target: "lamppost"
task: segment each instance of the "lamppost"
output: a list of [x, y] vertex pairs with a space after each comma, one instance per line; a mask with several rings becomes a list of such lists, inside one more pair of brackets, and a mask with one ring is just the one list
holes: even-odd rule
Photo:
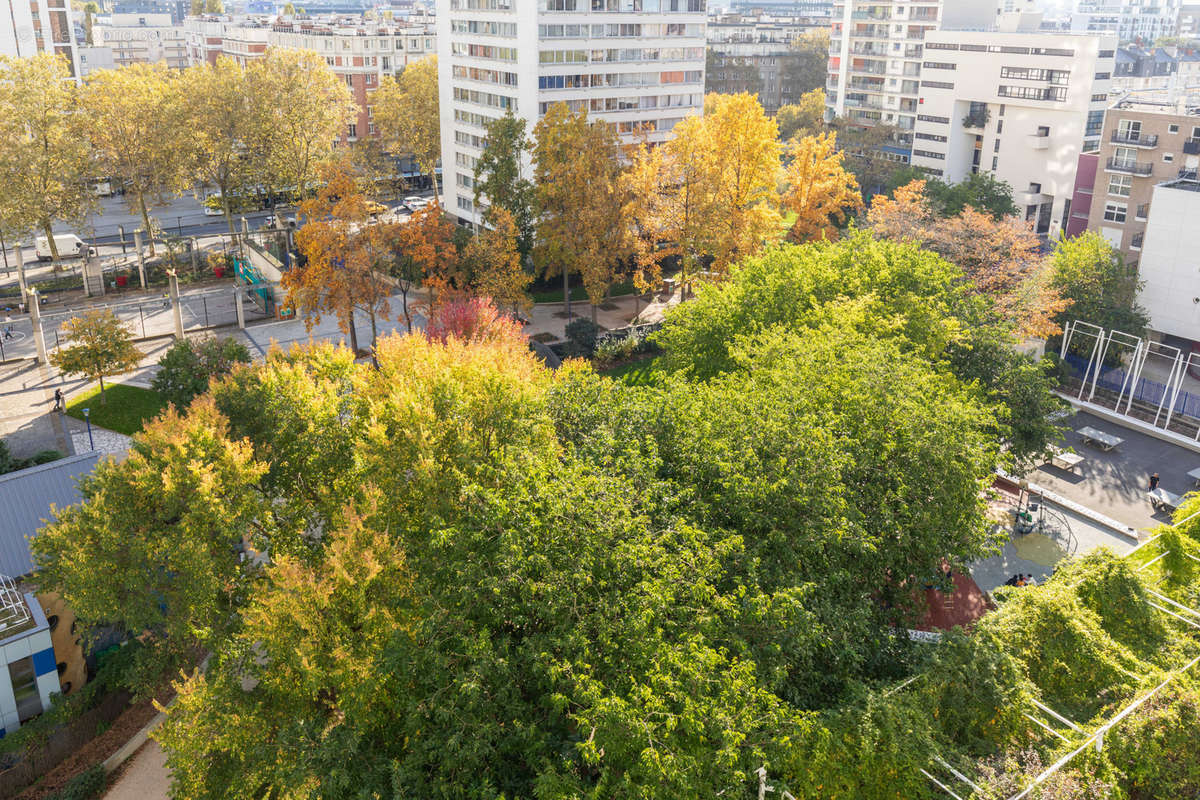
[[87, 431], [89, 439], [89, 450], [94, 450], [94, 444], [92, 435], [92, 431], [90, 423], [90, 408], [84, 408], [83, 413], [87, 427]]

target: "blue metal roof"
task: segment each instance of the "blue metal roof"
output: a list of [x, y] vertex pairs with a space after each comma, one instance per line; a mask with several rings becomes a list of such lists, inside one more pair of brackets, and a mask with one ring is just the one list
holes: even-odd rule
[[78, 478], [91, 473], [104, 454], [97, 450], [0, 476], [0, 574], [16, 578], [32, 573], [34, 566], [27, 541], [52, 517], [51, 504], [61, 508], [80, 502], [82, 498], [77, 486]]

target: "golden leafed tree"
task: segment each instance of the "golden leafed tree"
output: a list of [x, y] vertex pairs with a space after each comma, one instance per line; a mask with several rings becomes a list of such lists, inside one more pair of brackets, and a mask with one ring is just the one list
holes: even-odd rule
[[472, 239], [464, 250], [463, 258], [470, 273], [477, 294], [491, 298], [497, 306], [503, 309], [527, 310], [532, 304], [526, 290], [533, 278], [523, 267], [517, 241], [519, 232], [513, 216], [505, 209], [497, 207], [490, 210], [487, 215], [487, 227]]
[[251, 94], [243, 68], [230, 58], [221, 56], [214, 65], [202, 64], [187, 68], [181, 76], [181, 92], [187, 103], [186, 125], [189, 163], [193, 176], [200, 182], [216, 188], [221, 194], [222, 206], [230, 232], [234, 231], [233, 210], [233, 193], [247, 190], [256, 183], [252, 154], [247, 152], [248, 143], [261, 141], [262, 137], [256, 133], [255, 127], [260, 118], [252, 106]]
[[384, 276], [394, 264], [397, 225], [371, 224], [367, 202], [348, 163], [340, 162], [323, 167], [323, 184], [317, 196], [302, 204], [301, 213], [308, 222], [297, 232], [296, 242], [305, 264], [284, 273], [282, 283], [287, 292], [287, 301], [303, 316], [309, 329], [327, 312], [334, 315], [356, 354], [359, 350], [354, 315], [356, 310], [366, 314], [371, 327], [371, 347], [375, 345], [379, 320], [388, 318], [390, 285]]
[[38, 231], [47, 237], [54, 262], [59, 259], [52, 231], [53, 222], [60, 221], [80, 224], [95, 201], [88, 182], [96, 168], [84, 115], [80, 113], [77, 86], [70, 76], [68, 61], [62, 56], [39, 54], [29, 58], [0, 58], [0, 183], [3, 187], [0, 216], [20, 232]]
[[[191, 183], [186, 152], [187, 138], [179, 134], [186, 128], [181, 83], [177, 73], [159, 64], [133, 64], [120, 69], [100, 70], [90, 75], [82, 93], [82, 104], [99, 171], [123, 188], [131, 211], [141, 216], [145, 232], [154, 232], [149, 210], [154, 204], [164, 202], [167, 195], [177, 195], [188, 189]], [[154, 239], [150, 235], [150, 255], [154, 254]]]
[[894, 190], [892, 198], [882, 193], [873, 196], [867, 215], [868, 224], [877, 236], [894, 240], [909, 241], [919, 244], [925, 243], [930, 228], [937, 217], [925, 192], [926, 182], [922, 180], [915, 180]]
[[787, 190], [783, 201], [785, 206], [797, 215], [788, 236], [792, 241], [835, 240], [848, 215], [862, 208], [863, 203], [855, 177], [843, 167], [843, 157], [836, 147], [835, 136], [831, 134], [818, 134], [789, 142], [788, 149], [791, 160], [786, 171]]
[[564, 103], [553, 105], [535, 127], [533, 148], [537, 243], [534, 253], [536, 261], [546, 276], [580, 274], [593, 309], [602, 301], [615, 278], [616, 269], [629, 252], [629, 244], [622, 218], [627, 189], [622, 183], [622, 149], [615, 129], [609, 122], [589, 120], [586, 111], [571, 112]]
[[247, 85], [253, 93], [254, 135], [261, 158], [256, 166], [262, 185], [276, 188], [295, 187], [299, 196], [315, 180], [318, 165], [329, 157], [337, 140], [357, 114], [358, 108], [347, 85], [327, 64], [324, 57], [313, 51], [271, 47], [263, 58], [253, 61], [247, 69]]
[[757, 252], [765, 241], [776, 236], [780, 219], [778, 190], [780, 148], [775, 121], [765, 115], [755, 97], [747, 94], [729, 95], [710, 94], [706, 99], [704, 117], [689, 117], [675, 127], [675, 138], [655, 148], [639, 147], [625, 178], [627, 224], [634, 238], [639, 283], [652, 283], [658, 278], [664, 258], [677, 257], [682, 285], [689, 286], [703, 269], [722, 274], [735, 259]]
[[432, 56], [406, 66], [399, 78], [385, 77], [372, 96], [374, 119], [387, 149], [396, 154], [409, 153], [423, 172], [429, 176], [431, 185], [435, 185], [435, 168], [441, 152], [437, 58]]

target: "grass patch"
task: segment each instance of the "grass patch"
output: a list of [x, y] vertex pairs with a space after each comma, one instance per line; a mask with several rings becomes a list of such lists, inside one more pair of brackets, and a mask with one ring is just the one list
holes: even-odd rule
[[167, 402], [157, 393], [149, 389], [123, 384], [106, 384], [105, 393], [106, 402], [101, 404], [98, 386], [88, 390], [71, 401], [67, 409], [67, 414], [77, 419], [84, 420], [83, 409], [90, 408], [91, 423], [127, 435], [132, 435], [141, 430], [145, 422], [155, 417], [166, 408]]
[[[533, 291], [531, 295], [535, 303], [549, 303], [556, 302], [561, 303], [563, 299], [562, 287], [551, 289]], [[632, 280], [612, 285], [611, 295], [614, 297], [631, 295], [635, 291]], [[571, 302], [587, 302], [587, 294], [585, 288], [581, 285], [571, 287]]]
[[660, 361], [661, 356], [656, 355], [643, 358], [625, 363], [608, 370], [601, 371], [602, 374], [631, 386], [648, 386], [657, 385], [664, 374]]
[[798, 216], [797, 212], [793, 211], [788, 211], [783, 217], [780, 224], [780, 230], [781, 236], [786, 237], [795, 223]]

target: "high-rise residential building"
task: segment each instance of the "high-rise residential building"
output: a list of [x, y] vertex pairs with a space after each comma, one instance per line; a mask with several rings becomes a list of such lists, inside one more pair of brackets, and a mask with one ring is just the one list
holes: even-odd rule
[[652, 143], [667, 140], [678, 121], [702, 111], [704, 89], [706, 0], [536, 0], [449, 0], [437, 13], [442, 156], [446, 209], [465, 223], [479, 223], [482, 210], [474, 205], [473, 168], [486, 143], [486, 124], [510, 112], [526, 121], [529, 132], [550, 106], [561, 102], [612, 123], [628, 143], [643, 136]]
[[925, 35], [940, 28], [979, 28], [994, 25], [998, 9], [998, 0], [841, 0], [835, 0], [832, 15], [827, 105], [829, 116], [843, 117], [856, 124], [867, 126], [885, 124], [897, 127], [903, 140], [910, 142], [918, 111]]
[[1094, 33], [1115, 34], [1121, 42], [1138, 41], [1152, 43], [1160, 37], [1168, 37], [1177, 35], [1181, 12], [1182, 0], [1081, 0], [1071, 18], [1071, 30], [1075, 33]]
[[952, 184], [976, 172], [990, 173], [1011, 185], [1020, 214], [1035, 223], [1037, 232], [1055, 237], [1068, 218], [1079, 154], [1099, 147], [1116, 46], [1116, 37], [1037, 32], [1035, 19], [1027, 21], [1032, 30], [1002, 31], [939, 30], [926, 35], [919, 110], [915, 127], [911, 164]]
[[12, 57], [28, 57], [40, 53], [55, 53], [68, 59], [72, 76], [79, 76], [78, 45], [71, 17], [71, 8], [69, 0], [6, 0], [0, 10], [0, 55]]
[[1200, 340], [1200, 272], [1197, 268], [1197, 254], [1200, 250], [1200, 182], [1192, 177], [1163, 181], [1152, 187], [1151, 202], [1153, 211], [1146, 227], [1138, 272], [1141, 283], [1138, 300], [1149, 316], [1149, 326], [1153, 331], [1192, 342]]
[[164, 63], [171, 68], [182, 68], [188, 66], [187, 36], [183, 26], [173, 23], [171, 12], [148, 13], [115, 13], [107, 17], [97, 17], [93, 24], [93, 44], [97, 47], [106, 47], [112, 50], [114, 65], [118, 67], [136, 63]]
[[782, 17], [759, 14], [751, 15], [731, 14], [710, 18], [707, 27], [708, 58], [706, 69], [706, 92], [730, 93], [747, 92], [756, 94], [767, 113], [774, 114], [782, 104], [795, 103], [804, 91], [793, 78], [793, 67], [800, 65], [802, 57], [792, 45], [794, 40], [811, 32], [826, 31], [829, 25], [827, 17]]
[[1110, 106], [1106, 113], [1095, 178], [1091, 186], [1092, 198], [1087, 227], [1098, 232], [1122, 252], [1128, 264], [1135, 264], [1140, 260], [1156, 186], [1184, 175], [1195, 176], [1200, 166], [1200, 113], [1196, 113], [1200, 96], [1171, 95], [1165, 92], [1147, 92], [1129, 95]]

